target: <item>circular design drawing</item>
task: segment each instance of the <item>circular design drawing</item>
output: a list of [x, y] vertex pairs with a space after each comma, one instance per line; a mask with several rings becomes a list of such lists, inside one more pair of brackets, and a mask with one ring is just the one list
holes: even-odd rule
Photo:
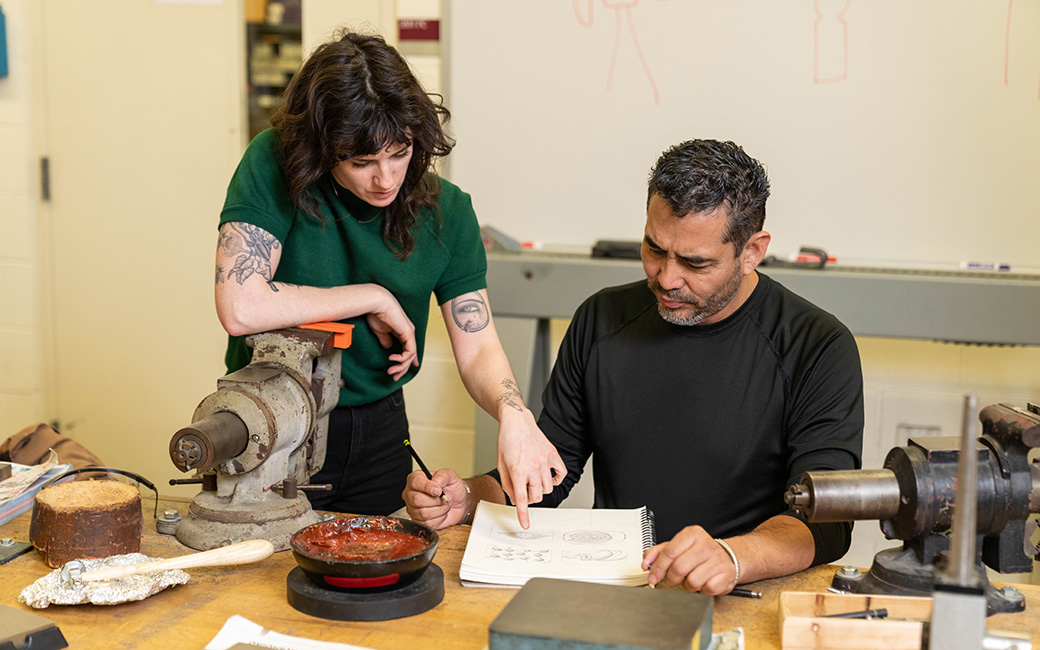
[[564, 541], [574, 544], [603, 544], [611, 542], [613, 538], [610, 532], [594, 530], [577, 530], [568, 532], [563, 535]]

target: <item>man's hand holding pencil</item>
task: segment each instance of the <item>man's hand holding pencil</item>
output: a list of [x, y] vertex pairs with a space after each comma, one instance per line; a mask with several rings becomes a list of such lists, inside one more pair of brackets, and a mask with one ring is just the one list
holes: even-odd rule
[[407, 478], [406, 487], [402, 495], [411, 516], [434, 529], [438, 529], [464, 522], [469, 512], [467, 505], [469, 490], [465, 482], [453, 469], [442, 469], [432, 474], [408, 441], [404, 443], [421, 470], [411, 473]]

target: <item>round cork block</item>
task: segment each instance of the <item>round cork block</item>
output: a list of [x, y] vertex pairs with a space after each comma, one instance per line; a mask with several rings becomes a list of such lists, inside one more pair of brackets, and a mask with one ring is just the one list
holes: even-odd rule
[[41, 491], [36, 495], [30, 523], [30, 541], [51, 568], [60, 567], [70, 560], [99, 558], [139, 552], [142, 529], [141, 497], [137, 489], [125, 483], [109, 480], [93, 480], [56, 484]]

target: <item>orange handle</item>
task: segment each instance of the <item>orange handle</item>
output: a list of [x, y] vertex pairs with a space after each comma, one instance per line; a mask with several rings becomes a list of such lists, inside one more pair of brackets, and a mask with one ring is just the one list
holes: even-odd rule
[[344, 349], [349, 348], [352, 342], [352, 331], [355, 325], [336, 322], [320, 322], [298, 326], [304, 329], [309, 329], [334, 333], [333, 346], [340, 349]]

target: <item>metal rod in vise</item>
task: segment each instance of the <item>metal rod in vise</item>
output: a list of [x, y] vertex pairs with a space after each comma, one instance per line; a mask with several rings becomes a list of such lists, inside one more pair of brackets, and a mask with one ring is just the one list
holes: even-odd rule
[[961, 442], [958, 466], [958, 480], [955, 498], [949, 564], [947, 575], [954, 584], [964, 587], [978, 587], [976, 567], [977, 495], [978, 478], [976, 442], [978, 417], [978, 400], [975, 394], [965, 395]]

